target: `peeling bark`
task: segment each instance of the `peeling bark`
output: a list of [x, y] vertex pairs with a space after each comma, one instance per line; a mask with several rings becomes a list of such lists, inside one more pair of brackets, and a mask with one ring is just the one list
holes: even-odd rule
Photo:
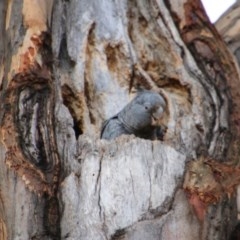
[[[237, 220], [236, 211], [235, 187], [239, 182], [239, 168], [235, 168], [239, 161], [238, 99], [235, 87], [239, 78], [231, 56], [216, 30], [207, 18], [200, 1], [151, 0], [111, 1], [67, 1], [25, 0], [16, 2], [4, 1], [0, 3], [0, 30], [4, 37], [0, 45], [0, 140], [0, 235], [0, 239], [151, 239], [183, 239], [228, 239]], [[136, 94], [139, 89], [146, 89], [161, 93], [168, 103], [163, 122], [167, 129], [162, 141], [152, 141], [124, 135], [112, 141], [100, 140], [99, 135], [103, 121], [120, 111]]]
[[[235, 62], [239, 72], [239, 38], [238, 23], [238, 19], [240, 14], [239, 7], [239, 1], [238, 1], [224, 13], [216, 23], [215, 25], [223, 39], [234, 56], [236, 61]], [[235, 115], [237, 116], [235, 119], [235, 123], [238, 128], [239, 124], [239, 116], [238, 112], [239, 100], [239, 95], [238, 91], [239, 81], [238, 79], [231, 79], [232, 92], [234, 105], [234, 111], [236, 111]], [[239, 220], [235, 228], [231, 236], [232, 238], [230, 239], [238, 239], [240, 236], [239, 225]], [[239, 193], [239, 184], [237, 190], [237, 195], [236, 200], [237, 198], [238, 212], [238, 221], [239, 219], [240, 206]], [[239, 166], [239, 162], [236, 162], [237, 166]], [[229, 181], [232, 182], [234, 181]]]

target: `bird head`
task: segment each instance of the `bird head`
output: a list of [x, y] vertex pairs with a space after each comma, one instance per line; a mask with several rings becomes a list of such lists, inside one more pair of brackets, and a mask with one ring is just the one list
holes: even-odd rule
[[166, 108], [166, 102], [163, 97], [159, 94], [155, 92], [151, 91], [143, 91], [136, 96], [119, 114], [119, 117], [128, 127], [138, 131], [144, 128], [157, 125], [157, 123], [162, 116], [163, 116], [165, 108]]

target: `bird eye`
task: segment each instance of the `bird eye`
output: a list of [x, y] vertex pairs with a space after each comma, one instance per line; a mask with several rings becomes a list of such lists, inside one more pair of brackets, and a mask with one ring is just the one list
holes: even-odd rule
[[148, 106], [145, 106], [145, 109], [148, 110]]

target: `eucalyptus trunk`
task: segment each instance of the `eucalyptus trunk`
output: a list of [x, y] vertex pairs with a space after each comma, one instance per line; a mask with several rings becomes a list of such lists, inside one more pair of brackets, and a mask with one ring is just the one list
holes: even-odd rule
[[[239, 77], [232, 58], [216, 29], [209, 21], [199, 0], [190, 1], [176, 0], [124, 0], [118, 1], [70, 0], [28, 0], [6, 1], [0, 3], [0, 117], [0, 240], [24, 239], [145, 240], [191, 240], [228, 240], [237, 221], [235, 186], [239, 184], [239, 123], [240, 109], [236, 87], [239, 83]], [[101, 126], [105, 120], [118, 113], [142, 88], [161, 93], [167, 102], [167, 107], [160, 125], [166, 128], [163, 140], [147, 140], [130, 135], [123, 135], [113, 140], [100, 139]]]

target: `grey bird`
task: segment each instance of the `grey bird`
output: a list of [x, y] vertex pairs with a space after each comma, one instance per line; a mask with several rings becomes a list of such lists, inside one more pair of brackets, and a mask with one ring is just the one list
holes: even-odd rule
[[138, 137], [148, 139], [162, 138], [162, 132], [161, 127], [157, 126], [158, 120], [162, 117], [164, 112], [166, 108], [166, 103], [163, 97], [159, 94], [155, 92], [146, 90], [141, 92], [129, 103], [117, 114], [104, 122], [101, 132], [101, 138], [109, 140], [114, 139], [123, 134], [133, 134]]

